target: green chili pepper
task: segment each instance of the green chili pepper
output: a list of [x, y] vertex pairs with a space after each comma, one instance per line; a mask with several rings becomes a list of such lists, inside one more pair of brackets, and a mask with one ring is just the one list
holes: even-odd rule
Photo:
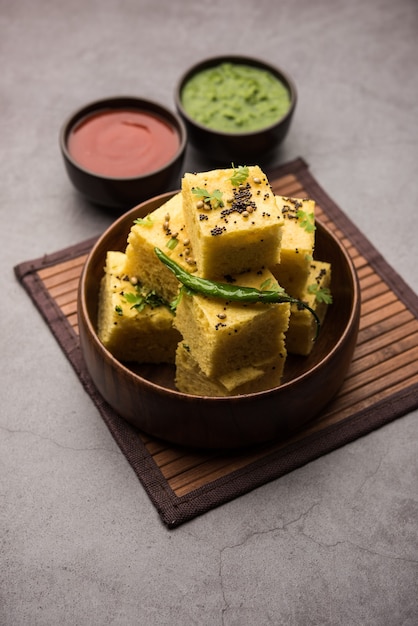
[[207, 296], [212, 298], [249, 303], [286, 303], [294, 304], [300, 309], [307, 309], [314, 317], [317, 327], [316, 339], [319, 333], [320, 327], [320, 321], [315, 311], [308, 305], [304, 302], [287, 295], [284, 291], [264, 290], [224, 283], [202, 278], [191, 274], [181, 268], [178, 264], [156, 247], [155, 252], [160, 261], [164, 263], [173, 273], [176, 277], [189, 291]]

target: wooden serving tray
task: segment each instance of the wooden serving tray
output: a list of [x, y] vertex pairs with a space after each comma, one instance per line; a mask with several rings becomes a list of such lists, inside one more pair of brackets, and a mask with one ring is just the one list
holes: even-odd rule
[[269, 179], [275, 193], [286, 196], [314, 198], [319, 217], [336, 235], [349, 251], [359, 277], [362, 300], [360, 330], [352, 364], [341, 390], [328, 407], [311, 423], [291, 438], [237, 451], [205, 451], [172, 445], [139, 432], [119, 417], [101, 398], [88, 376], [79, 347], [77, 319], [77, 289], [82, 267], [95, 240], [89, 240], [37, 260], [24, 262], [15, 267], [16, 275], [41, 313], [98, 409], [112, 434], [143, 485], [165, 524], [172, 528], [286, 473], [405, 414], [418, 406], [418, 298], [319, 185], [301, 158], [269, 172]]

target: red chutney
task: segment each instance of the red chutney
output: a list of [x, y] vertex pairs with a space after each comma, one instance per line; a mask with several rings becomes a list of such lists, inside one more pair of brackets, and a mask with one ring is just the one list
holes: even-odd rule
[[87, 117], [76, 124], [70, 132], [67, 143], [68, 149], [71, 155], [81, 166], [99, 175], [122, 178], [140, 176], [159, 169], [174, 157], [180, 145], [180, 139], [176, 129], [160, 118], [153, 114], [146, 111], [127, 110], [104, 110]]

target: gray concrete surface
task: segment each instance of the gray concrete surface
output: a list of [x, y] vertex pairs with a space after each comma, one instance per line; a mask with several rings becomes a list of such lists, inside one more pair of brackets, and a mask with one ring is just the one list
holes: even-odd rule
[[[80, 198], [67, 181], [58, 148], [58, 128], [73, 109], [93, 99], [121, 93], [138, 94], [173, 106], [172, 94], [177, 77], [196, 59], [223, 52], [248, 53], [270, 60], [292, 72], [299, 88], [299, 104], [292, 129], [277, 159], [281, 163], [302, 155], [319, 181], [403, 277], [417, 292], [418, 178], [418, 10], [415, 0], [283, 0], [212, 0], [208, 3], [149, 0], [56, 0], [3, 0], [0, 4], [0, 172], [1, 257], [0, 562], [0, 625], [9, 626], [169, 625], [174, 626], [263, 626], [272, 625], [413, 626], [418, 623], [418, 429], [416, 412], [173, 531], [167, 531], [43, 321], [12, 274], [14, 264], [59, 249], [100, 233], [111, 222], [109, 217]], [[198, 169], [201, 161], [189, 150], [185, 168]]]

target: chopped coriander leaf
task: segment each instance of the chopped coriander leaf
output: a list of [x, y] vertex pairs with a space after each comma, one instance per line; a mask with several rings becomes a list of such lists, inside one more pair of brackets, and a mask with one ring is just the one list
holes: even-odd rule
[[137, 288], [135, 292], [125, 292], [124, 295], [125, 300], [130, 304], [131, 304], [131, 308], [134, 308], [138, 311], [142, 311], [146, 306], [150, 306], [152, 308], [157, 308], [166, 304], [166, 302], [157, 294], [153, 290], [146, 292], [141, 291], [141, 288]]
[[174, 250], [175, 248], [178, 244], [178, 239], [174, 237], [172, 237], [167, 241], [166, 245], [170, 250]]
[[271, 278], [267, 278], [260, 286], [260, 290], [271, 290], [279, 292], [283, 292], [284, 290], [283, 288], [278, 286]]
[[170, 304], [170, 309], [174, 314], [182, 298], [184, 293], [188, 291], [187, 290], [186, 287], [182, 286], [179, 290], [179, 291], [176, 297]]
[[144, 218], [138, 218], [134, 220], [134, 224], [136, 224], [141, 225], [146, 227], [150, 227], [153, 225], [153, 221], [150, 215], [148, 215]]
[[309, 233], [314, 232], [316, 228], [315, 224], [314, 213], [308, 213], [301, 209], [297, 210], [297, 216], [300, 221], [301, 227], [305, 229]]
[[240, 166], [237, 168], [232, 164], [234, 170], [233, 174], [230, 178], [231, 183], [235, 186], [238, 186], [239, 184], [244, 182], [248, 178], [249, 174], [249, 168], [246, 166]]
[[120, 305], [116, 305], [115, 308], [115, 312], [120, 316], [124, 315], [123, 314], [123, 311], [121, 306]]
[[222, 198], [222, 192], [218, 189], [216, 189], [210, 193], [207, 189], [194, 187], [192, 190], [193, 194], [202, 198], [211, 205], [212, 209], [214, 209], [225, 206]]
[[130, 292], [126, 293], [125, 291], [124, 296], [125, 298], [128, 303], [131, 304], [131, 308], [134, 308], [138, 310], [138, 311], [142, 311], [145, 306], [145, 300], [141, 293], [132, 293]]
[[316, 283], [311, 284], [307, 287], [308, 293], [315, 295], [316, 299], [319, 303], [324, 302], [322, 303], [331, 304], [332, 302], [332, 295], [328, 287], [321, 287]]

